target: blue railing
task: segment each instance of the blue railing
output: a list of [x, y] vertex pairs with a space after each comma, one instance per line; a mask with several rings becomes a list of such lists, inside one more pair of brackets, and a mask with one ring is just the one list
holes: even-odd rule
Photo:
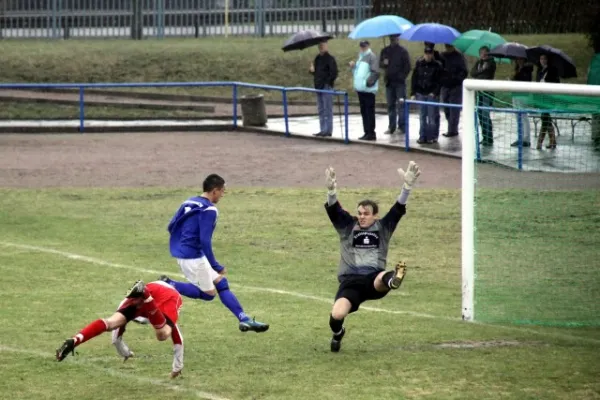
[[287, 93], [301, 91], [306, 92], [330, 94], [344, 97], [344, 113], [345, 117], [344, 132], [344, 142], [349, 144], [349, 127], [348, 114], [349, 104], [348, 93], [344, 91], [326, 90], [298, 87], [289, 88], [281, 86], [266, 85], [238, 82], [160, 82], [156, 83], [0, 83], [0, 89], [79, 89], [79, 130], [82, 134], [85, 129], [85, 89], [118, 88], [133, 88], [152, 87], [156, 88], [175, 87], [232, 87], [232, 120], [234, 128], [238, 126], [238, 118], [237, 114], [238, 100], [238, 88], [252, 88], [256, 89], [280, 91], [282, 94], [282, 101], [284, 113], [285, 129], [285, 136], [290, 137], [289, 125], [288, 104], [288, 98]]

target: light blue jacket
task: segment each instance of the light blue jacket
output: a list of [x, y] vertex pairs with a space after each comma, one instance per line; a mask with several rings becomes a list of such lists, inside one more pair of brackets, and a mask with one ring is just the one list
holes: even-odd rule
[[378, 79], [373, 87], [367, 87], [367, 78], [374, 72], [378, 72], [378, 61], [376, 56], [370, 49], [364, 53], [360, 53], [357, 61], [353, 69], [353, 86], [355, 91], [371, 93], [377, 93], [378, 89]]

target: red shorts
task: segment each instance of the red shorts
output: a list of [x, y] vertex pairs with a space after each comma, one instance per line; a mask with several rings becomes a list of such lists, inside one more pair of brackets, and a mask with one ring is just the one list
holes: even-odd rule
[[[166, 318], [169, 325], [173, 326], [177, 323], [180, 309], [182, 305], [182, 299], [179, 293], [173, 287], [162, 281], [154, 281], [145, 285], [152, 296], [157, 307], [163, 314]], [[118, 307], [117, 311], [125, 316], [128, 322], [138, 317], [148, 318], [141, 305], [140, 299], [133, 299], [125, 298]]]

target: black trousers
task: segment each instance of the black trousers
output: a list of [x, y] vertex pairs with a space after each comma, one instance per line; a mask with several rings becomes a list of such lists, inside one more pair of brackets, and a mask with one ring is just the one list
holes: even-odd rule
[[362, 118], [364, 134], [369, 137], [376, 137], [375, 129], [376, 125], [375, 118], [375, 103], [376, 97], [374, 93], [362, 92], [357, 92], [359, 98], [360, 110]]

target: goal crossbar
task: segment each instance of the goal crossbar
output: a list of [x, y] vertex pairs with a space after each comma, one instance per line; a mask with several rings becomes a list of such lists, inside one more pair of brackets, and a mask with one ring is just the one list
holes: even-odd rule
[[474, 302], [475, 268], [475, 173], [476, 143], [476, 97], [477, 91], [491, 91], [564, 95], [597, 97], [600, 103], [600, 85], [550, 83], [483, 80], [467, 79], [463, 81], [462, 112], [464, 134], [462, 144], [461, 223], [462, 237], [461, 250], [462, 284], [462, 319], [466, 321], [475, 321], [475, 316]]

